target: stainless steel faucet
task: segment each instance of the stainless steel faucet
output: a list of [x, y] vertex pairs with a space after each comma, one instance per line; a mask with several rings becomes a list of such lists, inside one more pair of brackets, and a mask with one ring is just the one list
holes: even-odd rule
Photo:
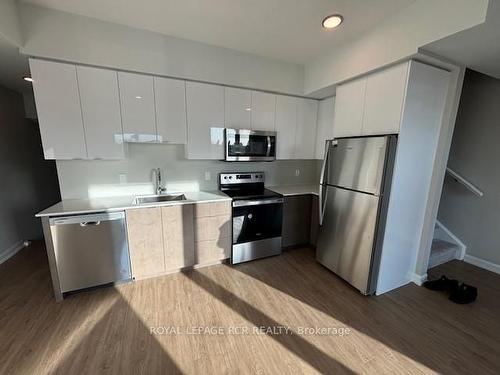
[[162, 186], [162, 180], [161, 169], [159, 168], [157, 168], [153, 170], [155, 175], [155, 180], [156, 194], [159, 195], [165, 192], [166, 192], [167, 189], [166, 188]]

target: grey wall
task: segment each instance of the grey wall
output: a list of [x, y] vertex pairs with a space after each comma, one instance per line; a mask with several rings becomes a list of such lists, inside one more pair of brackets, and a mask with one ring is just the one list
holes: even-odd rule
[[[120, 161], [105, 161], [101, 160], [91, 161], [78, 160], [64, 161], [57, 161], [58, 172], [62, 198], [67, 199], [93, 198], [101, 196], [153, 193], [152, 175], [151, 170], [157, 167], [162, 168], [164, 177], [167, 183], [167, 190], [172, 191], [216, 190], [218, 173], [225, 171], [266, 171], [266, 185], [314, 183], [318, 181], [317, 166], [317, 160], [296, 160], [254, 163], [231, 163], [219, 161], [195, 161], [185, 159], [183, 145], [135, 144], [128, 144], [128, 158]], [[210, 180], [206, 180], [206, 172], [210, 173]], [[301, 172], [299, 176], [294, 176], [297, 169]], [[120, 181], [120, 176], [126, 178], [126, 182]]]
[[469, 70], [466, 74], [448, 165], [481, 189], [485, 193], [481, 199], [447, 176], [439, 209], [438, 219], [467, 245], [467, 254], [495, 263], [500, 265], [500, 234], [499, 230], [500, 214], [500, 80]]
[[40, 222], [33, 216], [36, 212], [56, 202], [60, 199], [55, 163], [43, 160], [38, 124], [34, 121], [25, 119], [22, 95], [0, 86], [0, 174], [1, 178], [0, 187], [0, 259], [10, 247], [23, 240], [39, 238], [42, 234]]

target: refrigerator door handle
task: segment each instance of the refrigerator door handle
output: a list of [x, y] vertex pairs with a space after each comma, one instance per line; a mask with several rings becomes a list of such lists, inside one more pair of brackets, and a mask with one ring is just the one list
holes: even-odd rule
[[330, 149], [332, 145], [337, 144], [337, 141], [331, 140], [327, 140], [325, 143], [325, 149], [324, 158], [321, 170], [320, 180], [319, 193], [319, 197], [318, 201], [319, 205], [319, 225], [321, 226], [323, 222], [324, 213], [326, 204], [326, 196], [323, 200], [323, 192], [324, 188], [323, 186], [325, 182], [325, 174], [329, 156]]
[[332, 142], [332, 140], [327, 140], [325, 143], [325, 148], [324, 157], [321, 170], [320, 179], [320, 185], [322, 185], [323, 184], [325, 180], [325, 176], [324, 176], [330, 148], [330, 146]]

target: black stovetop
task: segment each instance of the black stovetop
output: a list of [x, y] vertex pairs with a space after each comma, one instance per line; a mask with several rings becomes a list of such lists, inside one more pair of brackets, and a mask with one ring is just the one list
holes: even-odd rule
[[230, 197], [234, 200], [265, 199], [269, 199], [273, 198], [282, 197], [282, 195], [265, 188], [263, 184], [237, 184], [239, 185], [221, 186], [220, 189], [221, 191]]

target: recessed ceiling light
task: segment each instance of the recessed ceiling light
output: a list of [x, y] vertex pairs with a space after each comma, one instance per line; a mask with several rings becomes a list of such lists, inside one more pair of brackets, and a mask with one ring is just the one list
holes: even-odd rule
[[142, 96], [135, 96], [136, 99], [142, 99]]
[[338, 14], [333, 14], [335, 15], [330, 15], [323, 19], [322, 24], [323, 28], [330, 30], [335, 28], [339, 26], [343, 21], [343, 16]]
[[33, 82], [33, 79], [31, 78], [32, 77], [27, 76], [23, 77], [24, 80], [28, 82]]

